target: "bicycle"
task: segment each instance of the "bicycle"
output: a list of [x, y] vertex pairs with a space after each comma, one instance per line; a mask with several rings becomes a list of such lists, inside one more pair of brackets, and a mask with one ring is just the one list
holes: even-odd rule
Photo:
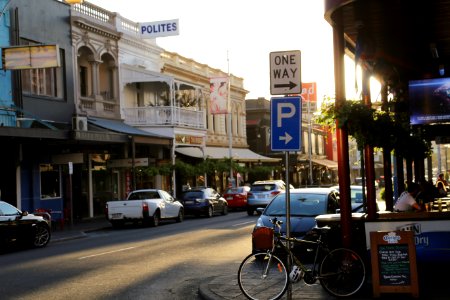
[[[365, 282], [366, 274], [365, 264], [361, 258], [355, 251], [345, 248], [329, 250], [322, 238], [330, 228], [324, 227], [312, 229], [318, 234], [317, 240], [313, 241], [294, 238], [289, 238], [289, 242], [306, 244], [315, 247], [314, 259], [311, 268], [306, 267], [300, 260], [285, 244], [288, 238], [280, 233], [282, 222], [275, 218], [271, 220], [273, 227], [260, 227], [254, 231], [260, 231], [259, 242], [266, 251], [251, 254], [244, 259], [240, 265], [238, 272], [238, 284], [243, 294], [250, 299], [279, 299], [284, 295], [290, 282], [294, 283], [303, 280], [307, 285], [311, 285], [319, 281], [324, 290], [336, 297], [347, 297], [353, 295], [359, 291]], [[274, 254], [276, 249], [281, 249], [282, 253], [287, 254], [286, 258], [294, 262], [291, 270], [287, 269], [284, 261]], [[323, 259], [318, 261], [319, 257], [323, 252]]]

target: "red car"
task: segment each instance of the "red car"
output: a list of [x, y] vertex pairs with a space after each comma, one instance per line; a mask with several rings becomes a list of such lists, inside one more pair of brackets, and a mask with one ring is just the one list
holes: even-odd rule
[[227, 201], [228, 203], [228, 207], [231, 209], [246, 209], [247, 201], [247, 194], [250, 190], [250, 186], [242, 186], [240, 187], [230, 188], [226, 190], [226, 191], [223, 196]]

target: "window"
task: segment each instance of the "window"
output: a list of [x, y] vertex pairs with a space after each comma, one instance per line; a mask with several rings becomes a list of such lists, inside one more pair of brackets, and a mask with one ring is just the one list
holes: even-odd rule
[[[44, 96], [49, 97], [62, 99], [64, 96], [63, 81], [64, 83], [64, 50], [60, 48], [61, 67], [55, 68], [27, 69], [21, 71], [22, 86], [22, 90], [23, 94], [30, 95]], [[25, 40], [21, 39], [22, 45], [30, 45], [37, 44], [30, 41]]]
[[82, 97], [87, 97], [88, 93], [88, 85], [87, 81], [88, 75], [88, 68], [85, 66], [79, 66], [80, 78], [80, 93]]
[[61, 182], [60, 169], [58, 165], [46, 164], [40, 164], [40, 171], [41, 193], [41, 199], [54, 198], [60, 197]]

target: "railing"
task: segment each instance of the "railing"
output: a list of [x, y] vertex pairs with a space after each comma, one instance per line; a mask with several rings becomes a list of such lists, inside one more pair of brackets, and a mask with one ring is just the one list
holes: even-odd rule
[[115, 26], [115, 14], [107, 10], [93, 4], [86, 2], [85, 2], [81, 4], [76, 4], [72, 6], [73, 11], [77, 12], [81, 15], [87, 16], [91, 18], [96, 20], [101, 23], [108, 23], [111, 25]]
[[114, 28], [114, 30], [136, 37], [140, 36], [138, 23], [123, 17], [118, 14], [114, 13], [95, 5], [88, 2], [83, 2], [85, 3], [77, 4], [72, 6], [75, 15], [77, 15], [90, 18], [96, 22], [96, 23], [106, 25], [110, 28]]
[[123, 108], [123, 111], [126, 123], [133, 126], [181, 126], [200, 129], [206, 129], [206, 127], [204, 111], [198, 111], [184, 108], [168, 106], [156, 106], [152, 107]]

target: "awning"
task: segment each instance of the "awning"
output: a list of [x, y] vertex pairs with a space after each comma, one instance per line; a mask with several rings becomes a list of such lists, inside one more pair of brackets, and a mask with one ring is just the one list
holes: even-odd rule
[[169, 136], [165, 136], [149, 132], [136, 128], [125, 123], [119, 120], [114, 120], [99, 118], [92, 117], [88, 117], [88, 123], [96, 126], [113, 132], [118, 133], [129, 135], [135, 137], [135, 142], [137, 143], [148, 144], [169, 145], [173, 142], [173, 137]]
[[173, 77], [163, 74], [159, 73], [149, 70], [130, 65], [126, 64], [121, 64], [121, 81], [126, 84], [128, 83], [141, 82], [165, 82], [170, 85], [173, 83]]
[[[232, 148], [232, 156], [233, 160], [243, 162], [278, 162], [282, 159], [276, 158], [272, 158], [260, 155], [248, 149], [244, 148]], [[229, 158], [229, 148], [217, 147], [205, 147], [205, 157], [212, 159], [218, 159]], [[200, 147], [176, 147], [175, 151], [184, 155], [199, 158], [203, 158], [203, 153]]]
[[338, 163], [335, 161], [330, 160], [326, 159], [311, 159], [311, 161], [317, 164], [322, 165], [330, 169], [336, 169], [336, 171], [338, 167]]

